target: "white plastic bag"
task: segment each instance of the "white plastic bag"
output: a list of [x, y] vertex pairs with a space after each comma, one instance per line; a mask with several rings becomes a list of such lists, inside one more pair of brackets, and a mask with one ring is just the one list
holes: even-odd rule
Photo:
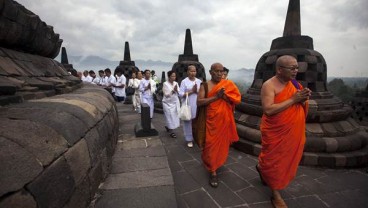
[[190, 121], [192, 116], [191, 115], [191, 106], [188, 105], [188, 93], [186, 97], [185, 103], [183, 103], [180, 109], [179, 116], [180, 119], [184, 121]]

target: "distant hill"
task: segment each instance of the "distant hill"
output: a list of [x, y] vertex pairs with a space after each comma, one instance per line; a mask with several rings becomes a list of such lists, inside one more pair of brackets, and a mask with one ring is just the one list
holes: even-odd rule
[[[78, 71], [90, 70], [94, 70], [97, 71], [102, 69], [109, 68], [113, 70], [119, 65], [120, 61], [121, 60], [115, 61], [108, 60], [98, 56], [68, 56], [68, 60], [70, 64], [73, 64], [73, 67]], [[147, 69], [155, 70], [157, 75], [160, 77], [162, 71], [166, 71], [171, 70], [172, 67], [174, 63], [160, 61], [160, 60], [156, 61], [150, 60], [141, 60], [137, 59], [139, 60], [134, 60], [137, 67], [142, 70]]]
[[[119, 65], [120, 60], [116, 61], [112, 61], [98, 56], [94, 56], [68, 56], [69, 63], [72, 64], [75, 69], [79, 71], [88, 70], [93, 70], [97, 71], [101, 69], [109, 68], [113, 70]], [[166, 62], [159, 60], [156, 61], [152, 60], [142, 60], [138, 59], [133, 61], [135, 61], [135, 65], [142, 70], [147, 69], [155, 70], [160, 80], [162, 71], [166, 71], [170, 70], [175, 62]], [[243, 68], [239, 69], [230, 69], [228, 78], [236, 83], [240, 83], [245, 86], [249, 86], [253, 83], [255, 69], [250, 69]], [[361, 88], [365, 88], [368, 83], [368, 77], [327, 77], [327, 83], [334, 79], [339, 78], [343, 80], [345, 84], [351, 87]], [[210, 76], [206, 68], [206, 75], [208, 79]]]
[[250, 69], [242, 68], [240, 69], [234, 70], [230, 70], [228, 75], [228, 79], [229, 79], [237, 83], [241, 83], [249, 85], [253, 82], [254, 76], [254, 69]]

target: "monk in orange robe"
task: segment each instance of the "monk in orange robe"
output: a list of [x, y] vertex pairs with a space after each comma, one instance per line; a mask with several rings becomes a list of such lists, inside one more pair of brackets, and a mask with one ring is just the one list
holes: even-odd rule
[[222, 78], [224, 72], [224, 68], [220, 63], [216, 63], [211, 66], [210, 72], [211, 76], [211, 80], [207, 82], [208, 86], [208, 93], [206, 98], [205, 95], [205, 90], [202, 84], [201, 86], [197, 100], [197, 106], [201, 106], [206, 105], [206, 139], [204, 147], [202, 151], [202, 159], [205, 167], [210, 173], [210, 184], [213, 188], [218, 186], [218, 180], [216, 170], [226, 162], [226, 161], [231, 143], [239, 140], [234, 119], [234, 106], [241, 102], [241, 95], [236, 85], [232, 81], [223, 79]]
[[272, 204], [276, 207], [287, 207], [280, 194], [279, 191], [285, 188], [296, 175], [298, 165], [301, 159], [303, 152], [306, 137], [305, 134], [305, 127], [308, 105], [308, 100], [311, 92], [308, 88], [304, 88], [295, 80], [298, 70], [298, 64], [296, 59], [292, 56], [285, 55], [278, 58], [276, 62], [276, 75], [265, 82], [262, 87], [261, 91], [261, 95], [263, 114], [260, 128], [262, 137], [262, 149], [259, 158], [259, 164], [255, 167], [260, 174], [262, 182], [271, 188], [273, 195], [271, 199]]

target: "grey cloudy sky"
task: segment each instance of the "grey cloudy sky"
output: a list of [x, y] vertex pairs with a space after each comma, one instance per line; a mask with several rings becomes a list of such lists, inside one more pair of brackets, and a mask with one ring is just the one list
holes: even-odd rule
[[[160, 60], [173, 63], [177, 61], [178, 55], [183, 53], [185, 30], [191, 28], [194, 53], [199, 55], [199, 59], [206, 69], [214, 62], [221, 62], [230, 69], [255, 68], [259, 59], [265, 52], [269, 51], [272, 40], [282, 35], [288, 4], [288, 0], [175, 0], [62, 0], [17, 0], [22, 4], [37, 15], [49, 25], [53, 25], [55, 33], [59, 33], [63, 41], [63, 46], [67, 48], [68, 55], [97, 55], [110, 60], [123, 60], [124, 41], [129, 41], [132, 59], [155, 60]], [[335, 0], [331, 1], [321, 0], [301, 0], [301, 23], [302, 35], [308, 35], [314, 39], [314, 48], [323, 55], [327, 63], [328, 76], [363, 76], [368, 77], [367, 59], [368, 55], [368, 0]]]

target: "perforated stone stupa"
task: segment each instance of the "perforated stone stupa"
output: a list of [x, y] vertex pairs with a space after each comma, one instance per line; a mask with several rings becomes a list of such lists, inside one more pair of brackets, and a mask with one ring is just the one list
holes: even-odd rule
[[259, 129], [262, 113], [260, 90], [263, 83], [275, 74], [275, 64], [278, 57], [288, 54], [294, 56], [298, 62], [299, 68], [297, 79], [304, 87], [310, 88], [313, 92], [309, 102], [310, 106], [307, 120], [306, 131], [307, 139], [303, 156], [301, 163], [305, 165], [309, 165], [333, 167], [349, 167], [366, 166], [368, 162], [368, 149], [367, 145], [368, 135], [355, 120], [351, 118], [352, 108], [345, 104], [326, 89], [327, 69], [327, 65], [323, 56], [318, 52], [314, 50], [312, 37], [301, 35], [300, 12], [300, 0], [290, 0], [289, 3], [283, 36], [273, 40], [269, 51], [262, 55], [257, 64], [252, 85], [242, 98], [242, 102], [237, 106], [237, 110], [235, 118], [237, 123], [238, 133], [241, 137], [240, 142], [235, 145], [235, 147], [247, 153], [258, 155], [261, 149], [261, 134]]
[[115, 72], [118, 70], [122, 70], [123, 73], [127, 79], [128, 80], [131, 76], [133, 71], [137, 72], [139, 70], [138, 67], [135, 66], [135, 62], [131, 60], [130, 50], [129, 46], [129, 42], [125, 42], [124, 55], [124, 60], [120, 61], [119, 66], [116, 67]]
[[180, 54], [178, 58], [178, 62], [177, 62], [173, 65], [172, 70], [176, 72], [177, 78], [178, 83], [180, 84], [183, 79], [187, 77], [187, 67], [190, 65], [195, 65], [197, 69], [197, 73], [196, 77], [202, 80], [206, 78], [205, 69], [201, 63], [199, 61], [198, 56], [197, 54], [193, 54], [193, 49], [192, 42], [191, 33], [190, 29], [186, 29], [185, 41], [184, 48], [184, 54]]

